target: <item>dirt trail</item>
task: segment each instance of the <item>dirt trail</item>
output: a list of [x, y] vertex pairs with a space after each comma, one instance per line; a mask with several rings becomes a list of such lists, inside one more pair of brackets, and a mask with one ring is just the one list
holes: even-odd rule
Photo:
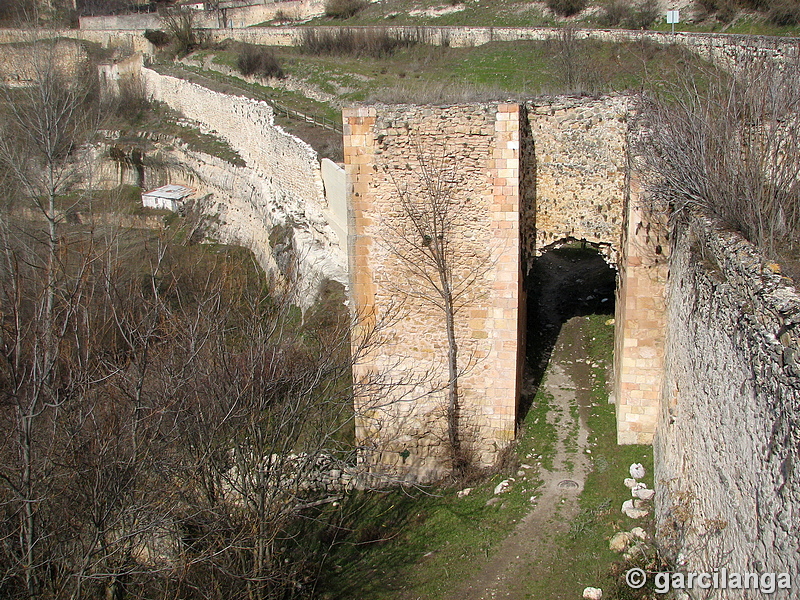
[[589, 433], [586, 424], [592, 382], [589, 367], [581, 361], [584, 356], [584, 317], [574, 317], [564, 324], [556, 341], [543, 385], [553, 398], [547, 421], [556, 426], [557, 440], [552, 471], [539, 466], [539, 479], [544, 482], [537, 492], [535, 504], [488, 562], [481, 566], [472, 579], [450, 596], [454, 600], [524, 599], [524, 590], [518, 589], [516, 582], [522, 579], [535, 579], [548, 576], [545, 558], [552, 555], [556, 535], [569, 529], [569, 523], [578, 513], [578, 497], [583, 488], [590, 463], [585, 452]]

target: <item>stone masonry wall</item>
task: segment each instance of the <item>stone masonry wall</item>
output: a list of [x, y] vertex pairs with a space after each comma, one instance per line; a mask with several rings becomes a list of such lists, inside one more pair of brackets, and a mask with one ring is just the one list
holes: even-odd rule
[[[800, 296], [774, 265], [769, 263], [738, 235], [715, 229], [708, 220], [693, 218], [688, 226], [681, 225], [674, 235], [668, 291], [668, 320], [664, 393], [654, 448], [656, 462], [657, 517], [662, 540], [688, 571], [708, 570], [725, 566], [729, 572], [790, 573], [795, 587], [800, 567], [800, 531], [796, 525], [800, 502], [800, 387]], [[722, 591], [711, 597], [764, 598], [763, 593], [743, 591], [729, 597]], [[796, 592], [782, 591], [768, 597], [782, 599], [796, 598]]]
[[[780, 62], [796, 60], [800, 51], [797, 38], [711, 33], [677, 32], [673, 34], [666, 32], [616, 29], [575, 29], [576, 39], [581, 39], [620, 43], [645, 41], [660, 45], [680, 45], [704, 59], [729, 67], [744, 59], [776, 60]], [[425, 26], [392, 26], [379, 28], [399, 35], [410, 36], [425, 43], [455, 47], [471, 47], [493, 42], [526, 41], [538, 41], [556, 39], [561, 28], [511, 27]], [[216, 42], [227, 38], [267, 45], [297, 45], [301, 33], [297, 28], [285, 27], [250, 27], [243, 29], [234, 30], [216, 29], [208, 30], [209, 34]], [[327, 28], [323, 26], [315, 29]]]
[[583, 240], [599, 245], [610, 264], [616, 264], [621, 238], [626, 179], [626, 170], [628, 96], [612, 96], [599, 99], [560, 97], [528, 103], [528, 118], [535, 151], [535, 234], [526, 235], [527, 255], [538, 255], [550, 246], [566, 239]]
[[[287, 1], [254, 4], [249, 6], [227, 8], [224, 12], [227, 28], [242, 28], [273, 19], [279, 12], [291, 19], [308, 19], [324, 15], [324, 2], [320, 0], [291, 0]], [[164, 27], [159, 16], [155, 14], [132, 14], [126, 15], [87, 17], [80, 17], [80, 30], [133, 30], [160, 29]], [[197, 28], [220, 28], [222, 16], [213, 11], [194, 11], [194, 23]]]
[[643, 193], [637, 179], [633, 178], [629, 185], [624, 222], [622, 248], [617, 265], [618, 271], [615, 310], [615, 335], [613, 400], [616, 404], [617, 438], [619, 444], [651, 444], [657, 424], [663, 380], [664, 358], [664, 331], [666, 322], [665, 289], [668, 273], [667, 257], [668, 247], [665, 225], [645, 209]]
[[149, 96], [168, 105], [203, 126], [207, 131], [224, 139], [242, 156], [251, 172], [244, 200], [251, 203], [260, 214], [260, 219], [270, 231], [274, 227], [290, 228], [292, 232], [292, 245], [297, 255], [298, 297], [304, 306], [312, 301], [319, 288], [329, 279], [347, 285], [345, 250], [339, 247], [337, 235], [328, 223], [327, 204], [317, 155], [309, 145], [284, 131], [274, 124], [272, 109], [266, 103], [241, 97], [222, 94], [180, 79], [160, 74], [144, 67], [142, 77]]
[[[661, 45], [681, 45], [703, 58], [729, 67], [744, 59], [776, 60], [780, 62], [797, 60], [800, 49], [797, 38], [737, 35], [733, 34], [677, 32], [673, 34], [665, 32], [606, 29], [575, 29], [576, 38], [618, 43], [646, 41]], [[545, 40], [557, 38], [560, 28], [506, 27], [477, 27], [395, 26], [382, 29], [400, 34], [413, 36], [427, 43], [438, 45], [446, 44], [452, 47], [472, 47], [496, 41]], [[242, 27], [205, 30], [211, 41], [233, 40], [264, 45], [297, 45], [303, 28], [291, 27]], [[100, 30], [59, 30], [52, 33], [58, 37], [81, 39], [96, 42], [105, 47], [120, 47], [153, 55], [156, 49], [143, 37], [141, 30], [112, 28]], [[24, 41], [29, 32], [13, 29], [0, 29], [0, 43]]]
[[362, 415], [357, 426], [357, 438], [365, 449], [364, 459], [375, 471], [389, 471], [405, 479], [429, 480], [444, 474], [449, 469], [446, 424], [444, 415], [447, 380], [447, 346], [443, 312], [431, 304], [432, 289], [411, 265], [419, 264], [412, 248], [405, 243], [408, 223], [399, 201], [399, 190], [407, 190], [415, 198], [424, 197], [426, 188], [420, 179], [420, 160], [441, 164], [433, 172], [447, 176], [458, 204], [451, 241], [454, 249], [454, 270], [456, 281], [473, 280], [460, 300], [456, 323], [461, 370], [462, 433], [478, 464], [489, 465], [514, 437], [518, 384], [518, 337], [520, 284], [519, 241], [519, 106], [512, 103], [447, 107], [364, 107], [344, 111], [345, 166], [352, 195], [351, 260], [351, 288], [355, 311], [369, 319], [354, 335], [356, 341], [369, 324], [385, 324], [386, 315], [395, 317], [383, 338], [384, 344], [363, 357], [353, 371], [357, 383], [377, 374], [400, 380], [381, 399], [360, 396], [357, 408]]
[[49, 40], [39, 41], [29, 39], [24, 43], [6, 44], [1, 47], [0, 56], [0, 82], [11, 86], [26, 85], [31, 81], [41, 78], [45, 71], [54, 68], [60, 73], [73, 75], [88, 66], [88, 55], [82, 44], [71, 40], [63, 40], [53, 41]]

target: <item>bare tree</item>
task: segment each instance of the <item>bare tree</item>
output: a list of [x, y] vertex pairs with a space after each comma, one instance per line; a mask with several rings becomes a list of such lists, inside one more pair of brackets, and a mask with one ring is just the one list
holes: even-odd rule
[[203, 37], [196, 27], [195, 18], [195, 11], [186, 7], [171, 7], [163, 10], [160, 14], [163, 26], [172, 39], [172, 50], [178, 57], [182, 57], [192, 52], [201, 44]]
[[72, 78], [60, 70], [55, 41], [36, 41], [27, 67], [31, 83], [22, 88], [2, 89], [3, 124], [0, 133], [0, 166], [12, 191], [32, 204], [47, 224], [42, 236], [35, 230], [13, 230], [6, 218], [2, 221], [3, 303], [7, 326], [2, 331], [2, 347], [5, 401], [14, 407], [14, 426], [21, 469], [3, 474], [19, 508], [19, 563], [29, 596], [36, 595], [41, 584], [43, 540], [38, 534], [37, 516], [48, 487], [47, 474], [55, 446], [47, 433], [57, 415], [92, 375], [86, 370], [85, 348], [75, 336], [85, 315], [86, 288], [84, 278], [96, 256], [90, 244], [76, 252], [71, 240], [61, 236], [60, 227], [71, 206], [59, 204], [85, 173], [85, 145], [92, 135], [97, 119], [90, 77]]
[[416, 146], [417, 169], [412, 177], [388, 170], [395, 187], [400, 208], [399, 218], [385, 223], [388, 234], [384, 241], [391, 252], [412, 275], [418, 284], [397, 289], [400, 294], [418, 299], [442, 313], [447, 344], [446, 361], [447, 365], [446, 404], [447, 439], [452, 469], [455, 473], [462, 474], [469, 468], [472, 458], [464, 433], [459, 378], [474, 364], [471, 356], [463, 357], [460, 353], [457, 325], [458, 314], [467, 302], [473, 300], [478, 290], [478, 282], [488, 268], [488, 256], [483, 265], [476, 264], [465, 250], [461, 234], [460, 208], [456, 195], [460, 180], [455, 163], [445, 150], [431, 151], [424, 149], [418, 139]]
[[796, 63], [781, 64], [755, 59], [740, 63], [733, 74], [709, 69], [699, 75], [686, 74], [676, 85], [665, 85], [662, 92], [645, 95], [639, 120], [640, 131], [637, 152], [643, 172], [651, 175], [649, 183], [656, 210], [678, 217], [686, 210], [695, 209], [722, 220], [773, 256], [796, 253], [800, 219], [800, 121], [797, 116], [800, 105], [800, 80]]

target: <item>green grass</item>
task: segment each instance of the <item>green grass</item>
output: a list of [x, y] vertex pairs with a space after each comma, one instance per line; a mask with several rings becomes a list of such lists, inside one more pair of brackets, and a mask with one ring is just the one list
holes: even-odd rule
[[[305, 54], [298, 48], [276, 47], [272, 50], [286, 73], [336, 98], [335, 102], [321, 103], [282, 89], [249, 84], [237, 78], [192, 68], [192, 72], [223, 84], [227, 83], [254, 97], [280, 103], [309, 114], [337, 117], [341, 106], [353, 103], [376, 101], [392, 103], [439, 103], [517, 99], [528, 99], [541, 95], [576, 91], [617, 92], [642, 89], [660, 81], [675, 80], [688, 66], [699, 65], [700, 61], [682, 49], [641, 43], [612, 44], [577, 41], [573, 68], [578, 75], [574, 84], [565, 80], [562, 49], [557, 42], [495, 42], [472, 48], [451, 48], [419, 44], [398, 50], [390, 56], [374, 59], [350, 56], [324, 56]], [[229, 66], [234, 57], [230, 50], [217, 50], [214, 61]]]
[[529, 496], [536, 489], [538, 482], [519, 482], [508, 492], [499, 497], [501, 501], [487, 507], [487, 500], [493, 497], [493, 488], [503, 477], [497, 475], [476, 488], [469, 496], [457, 499], [455, 488], [440, 490], [408, 489], [357, 495], [337, 509], [341, 516], [328, 514], [329, 523], [337, 523], [345, 538], [330, 556], [318, 587], [322, 598], [335, 599], [370, 598], [368, 599], [419, 597], [430, 599], [440, 598], [473, 573], [475, 561], [487, 558], [494, 546], [510, 532], [529, 507]]
[[556, 450], [557, 432], [555, 424], [549, 423], [547, 417], [553, 407], [553, 396], [545, 390], [545, 382], [543, 378], [529, 410], [521, 427], [522, 433], [517, 443], [517, 453], [522, 463], [533, 464], [540, 462], [545, 469], [552, 470]]
[[616, 584], [612, 566], [621, 557], [608, 549], [608, 539], [616, 532], [650, 524], [631, 520], [621, 513], [622, 502], [631, 498], [629, 489], [623, 485], [623, 480], [629, 476], [628, 467], [633, 462], [641, 462], [648, 471], [644, 481], [652, 488], [653, 455], [651, 446], [638, 445], [620, 446], [616, 445], [616, 430], [615, 407], [609, 403], [605, 380], [606, 366], [612, 360], [613, 338], [613, 326], [604, 324], [612, 315], [590, 315], [586, 324], [587, 358], [601, 365], [594, 368], [594, 384], [591, 391], [592, 408], [588, 418], [590, 433], [592, 468], [580, 498], [580, 513], [572, 523], [569, 532], [558, 537], [557, 551], [549, 560], [548, 570], [551, 576], [537, 581], [524, 581], [524, 590], [527, 598], [554, 600], [580, 598], [585, 586], [599, 587], [605, 590], [613, 589]]

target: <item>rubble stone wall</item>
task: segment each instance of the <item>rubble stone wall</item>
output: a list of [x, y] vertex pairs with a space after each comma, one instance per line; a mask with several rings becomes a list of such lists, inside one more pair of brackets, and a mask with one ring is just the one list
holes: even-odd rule
[[567, 239], [582, 240], [598, 245], [610, 264], [616, 264], [621, 239], [627, 168], [627, 122], [629, 98], [625, 96], [611, 96], [598, 99], [559, 97], [527, 104], [528, 119], [535, 150], [535, 234], [526, 236], [529, 255], [537, 255], [551, 246]]
[[[664, 392], [654, 447], [656, 469], [657, 517], [664, 544], [689, 571], [705, 571], [726, 567], [729, 572], [790, 573], [795, 586], [800, 563], [797, 515], [800, 510], [800, 368], [800, 297], [776, 265], [769, 262], [737, 234], [718, 229], [707, 219], [692, 217], [689, 224], [675, 230], [667, 291], [667, 326]], [[780, 591], [769, 597], [785, 599], [796, 597], [796, 593]], [[740, 598], [762, 598], [762, 593], [736, 592]], [[727, 597], [722, 589], [714, 598]]]
[[[261, 215], [260, 220], [268, 229], [266, 236], [275, 226], [292, 230], [292, 246], [297, 256], [296, 276], [299, 299], [305, 303], [311, 301], [327, 279], [347, 285], [346, 256], [336, 233], [329, 224], [329, 206], [326, 198], [317, 154], [308, 144], [286, 132], [274, 123], [272, 108], [268, 104], [243, 97], [222, 94], [184, 80], [160, 74], [148, 68], [142, 68], [142, 77], [147, 94], [154, 99], [163, 102], [201, 125], [205, 130], [226, 140], [244, 158], [248, 171], [248, 190], [240, 190], [244, 195], [240, 200], [251, 204]], [[263, 233], [252, 231], [254, 237]]]

